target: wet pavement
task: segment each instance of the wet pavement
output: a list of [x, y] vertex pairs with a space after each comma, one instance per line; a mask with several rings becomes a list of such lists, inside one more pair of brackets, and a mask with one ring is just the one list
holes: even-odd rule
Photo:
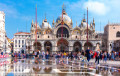
[[112, 65], [103, 64], [97, 65], [91, 62], [89, 64], [84, 60], [85, 61], [81, 60], [83, 61], [77, 60], [71, 60], [73, 61], [65, 59], [64, 60], [52, 59], [48, 60], [36, 59], [16, 59], [18, 58], [13, 59], [9, 58], [4, 58], [6, 59], [0, 59], [0, 76], [120, 76], [120, 66]]

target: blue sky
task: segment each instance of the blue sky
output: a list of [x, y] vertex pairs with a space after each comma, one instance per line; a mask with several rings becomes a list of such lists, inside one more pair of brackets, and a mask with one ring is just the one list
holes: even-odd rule
[[7, 35], [9, 38], [13, 38], [14, 33], [15, 33], [18, 31], [16, 30], [26, 32], [26, 24], [27, 26], [27, 32], [30, 32], [30, 30], [32, 19], [35, 21], [35, 8], [37, 3], [37, 19], [40, 25], [42, 24], [42, 20], [45, 18], [45, 14], [46, 12], [46, 17], [49, 23], [52, 25], [53, 17], [55, 21], [60, 14], [61, 16], [62, 8], [63, 3], [64, 3], [66, 7], [66, 11], [68, 15], [72, 18], [73, 22], [73, 26], [76, 26], [76, 20], [79, 26], [80, 23], [84, 16], [83, 17], [84, 11], [86, 14], [86, 9], [88, 6], [89, 12], [89, 24], [93, 19], [93, 18], [95, 19], [96, 27], [95, 26], [96, 31], [100, 31], [100, 22], [101, 24], [101, 31], [105, 30], [104, 29], [104, 27], [108, 22], [109, 21], [111, 23], [119, 23], [120, 21], [120, 8], [119, 10], [120, 5], [120, 1], [118, 0], [0, 0], [0, 11], [4, 11], [6, 15], [5, 17], [6, 19], [5, 23], [5, 27]]

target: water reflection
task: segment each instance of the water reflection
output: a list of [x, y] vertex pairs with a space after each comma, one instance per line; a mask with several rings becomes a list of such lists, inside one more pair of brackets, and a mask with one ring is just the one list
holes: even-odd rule
[[[92, 64], [87, 66], [86, 66], [84, 62], [80, 62], [82, 63], [78, 62], [80, 61], [72, 62], [70, 60], [69, 64], [63, 64], [65, 65], [58, 63], [58, 64], [54, 62], [56, 61], [52, 60], [48, 60], [32, 59], [15, 59], [17, 58], [13, 59], [10, 58], [5, 60], [10, 62], [9, 63], [1, 65], [0, 68], [0, 74], [1, 72], [0, 76], [5, 76], [11, 74], [9, 73], [13, 73], [14, 75], [14, 76], [18, 75], [17, 76], [21, 75], [20, 76], [24, 75], [29, 76], [30, 76], [34, 74], [34, 75], [37, 74], [35, 75], [44, 74], [51, 74], [57, 76], [55, 75], [60, 76], [71, 76], [78, 75], [91, 76], [91, 72], [93, 76], [95, 74], [106, 76], [112, 76], [110, 75], [119, 76], [120, 74], [120, 67], [112, 66], [107, 66], [109, 65], [103, 66], [97, 66]], [[1, 59], [0, 62], [2, 61]]]

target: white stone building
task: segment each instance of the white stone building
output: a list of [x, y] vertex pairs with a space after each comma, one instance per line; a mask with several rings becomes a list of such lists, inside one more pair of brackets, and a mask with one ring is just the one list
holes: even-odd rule
[[12, 46], [11, 44], [14, 42], [6, 36], [5, 39], [5, 52], [7, 53], [11, 53], [11, 52], [12, 48], [11, 50]]
[[26, 51], [26, 45], [27, 47], [26, 42], [26, 40], [30, 39], [30, 33], [22, 32], [17, 32], [19, 33], [15, 33], [14, 36], [14, 48], [13, 49], [15, 53], [15, 51], [18, 52], [22, 50]]
[[5, 43], [5, 13], [2, 11], [0, 11], [0, 51], [4, 51], [5, 49], [5, 45], [4, 47]]
[[104, 28], [104, 32], [103, 39], [104, 40], [102, 44], [103, 44], [106, 49], [106, 51], [110, 52], [113, 51], [119, 51], [120, 49], [120, 24], [115, 23], [117, 24], [112, 24], [108, 23]]

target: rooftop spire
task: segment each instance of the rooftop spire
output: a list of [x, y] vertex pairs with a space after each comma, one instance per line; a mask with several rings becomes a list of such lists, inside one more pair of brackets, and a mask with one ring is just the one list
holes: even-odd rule
[[46, 12], [45, 14], [45, 20], [43, 21], [47, 22], [46, 16]]
[[76, 28], [77, 26], [77, 20], [76, 22]]
[[65, 9], [66, 11], [66, 8], [63, 2], [62, 9], [62, 13], [65, 14], [66, 14]]
[[84, 13], [84, 17], [83, 22], [86, 22], [85, 15], [85, 11]]
[[85, 18], [85, 11], [84, 13], [84, 20]]
[[45, 20], [46, 18], [46, 12], [45, 14]]
[[52, 24], [54, 24], [54, 17], [53, 20]]
[[32, 20], [32, 25], [33, 23], [33, 18]]
[[93, 24], [95, 24], [94, 17], [93, 19]]

